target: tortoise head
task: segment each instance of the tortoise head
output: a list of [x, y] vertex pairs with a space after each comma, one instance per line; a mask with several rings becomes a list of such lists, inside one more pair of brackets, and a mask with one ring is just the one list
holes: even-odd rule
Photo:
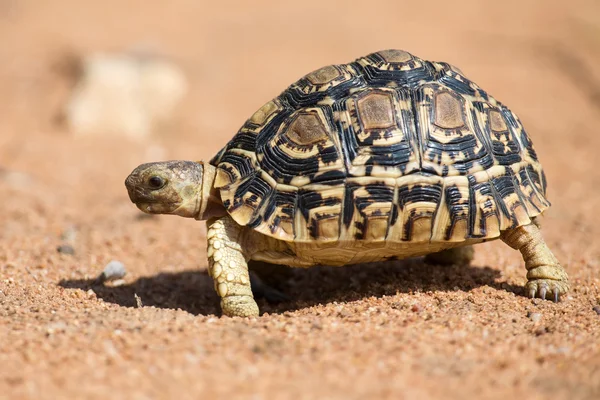
[[200, 218], [202, 206], [209, 199], [203, 199], [203, 187], [205, 172], [205, 164], [191, 161], [165, 161], [143, 164], [134, 169], [124, 182], [131, 200], [142, 212], [154, 214], [173, 214], [185, 217]]

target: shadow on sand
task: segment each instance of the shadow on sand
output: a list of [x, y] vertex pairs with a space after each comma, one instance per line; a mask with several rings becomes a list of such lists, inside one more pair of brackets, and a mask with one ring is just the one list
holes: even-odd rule
[[[425, 264], [420, 258], [411, 260], [395, 261], [339, 267], [316, 267], [308, 269], [294, 269], [286, 275], [286, 279], [274, 284], [269, 282], [292, 300], [274, 304], [258, 298], [261, 312], [280, 313], [335, 301], [342, 302], [353, 301], [372, 296], [378, 297], [400, 293], [411, 293], [419, 291], [468, 291], [481, 286], [488, 286], [521, 294], [522, 287], [496, 281], [500, 275], [498, 271], [488, 267], [466, 266], [445, 266]], [[213, 288], [212, 280], [205, 271], [190, 271], [172, 273], [162, 273], [149, 277], [142, 277], [129, 284], [118, 286], [107, 286], [95, 284], [93, 280], [61, 280], [58, 285], [68, 289], [93, 289], [99, 299], [127, 307], [136, 307], [135, 294], [140, 298], [144, 306], [152, 306], [171, 309], [181, 309], [196, 315], [220, 314], [219, 300]]]

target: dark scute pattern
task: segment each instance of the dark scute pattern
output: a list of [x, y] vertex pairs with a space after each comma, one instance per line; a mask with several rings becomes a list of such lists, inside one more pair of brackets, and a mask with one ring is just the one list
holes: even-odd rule
[[371, 204], [376, 202], [383, 203], [391, 203], [393, 200], [394, 192], [394, 188], [381, 183], [374, 183], [365, 185], [364, 188], [367, 192], [369, 196], [356, 196], [354, 192], [358, 189], [364, 187], [358, 184], [354, 183], [346, 187], [343, 212], [344, 216], [344, 225], [349, 226], [354, 210], [355, 206], [359, 211], [362, 214], [365, 208]]
[[442, 185], [440, 184], [433, 185], [429, 184], [417, 184], [412, 187], [404, 186], [399, 187], [398, 192], [398, 204], [402, 209], [408, 204], [421, 201], [434, 203], [437, 204], [440, 200], [442, 189]]
[[255, 174], [244, 181], [236, 188], [232, 205], [229, 201], [225, 201], [224, 205], [228, 210], [233, 211], [245, 204], [254, 209], [254, 211], [249, 221], [248, 225], [252, 227], [259, 225], [262, 220], [262, 216], [258, 213], [262, 204], [267, 201], [274, 189], [264, 180], [259, 176]]
[[509, 148], [507, 152], [505, 149], [505, 144], [499, 141], [492, 141], [493, 152], [500, 165], [504, 165], [507, 166], [521, 161], [521, 157], [519, 153], [519, 148], [518, 144], [514, 141], [510, 141], [506, 144]]
[[[492, 149], [492, 141], [490, 135], [490, 130], [488, 129], [483, 130], [479, 123], [475, 122], [473, 125], [473, 132], [478, 139], [482, 142], [484, 148], [488, 149], [488, 153], [479, 161], [486, 169], [490, 167], [494, 164], [494, 160], [490, 153], [491, 153]], [[473, 121], [478, 121], [477, 115], [477, 111], [473, 108], [471, 111], [471, 117]], [[484, 113], [486, 109], [482, 106], [483, 108], [479, 112]]]
[[[357, 63], [352, 64], [354, 68], [363, 73], [370, 86], [376, 87], [379, 86], [384, 86], [390, 82], [394, 82], [401, 86], [409, 88], [417, 88], [422, 81], [431, 81], [437, 79], [438, 75], [434, 68], [430, 62], [423, 61], [423, 67], [406, 70], [383, 70], [371, 65], [363, 66]], [[373, 59], [373, 56], [369, 56], [373, 61], [378, 62], [377, 58]]]
[[[491, 141], [493, 154], [500, 164], [506, 166], [520, 162], [522, 158], [520, 153], [521, 149], [515, 137], [515, 132], [518, 132], [518, 125], [512, 113], [501, 105], [499, 109], [500, 112], [508, 123], [507, 130], [501, 133], [491, 132], [489, 130], [485, 138]], [[507, 141], [508, 150], [506, 150], [505, 145], [502, 141], [499, 140], [502, 138]]]
[[[358, 136], [353, 123], [346, 126], [338, 124], [337, 129], [340, 134], [340, 139], [345, 152], [347, 165], [351, 163], [363, 149], [367, 149], [370, 157], [363, 163], [369, 168], [375, 165], [379, 165], [389, 167], [399, 167], [402, 172], [404, 172], [411, 156], [411, 139], [414, 134], [414, 130], [413, 123], [415, 119], [410, 111], [402, 109], [401, 113], [403, 122], [399, 127], [406, 137], [400, 142], [389, 145], [373, 145], [374, 140], [389, 137], [392, 132], [391, 130], [377, 129], [372, 130], [367, 134], [363, 132], [364, 139], [359, 143]], [[346, 102], [340, 102], [333, 105], [334, 111], [345, 111], [347, 107]], [[410, 91], [403, 89], [397, 92], [401, 99], [405, 99], [410, 101]]]
[[[261, 162], [261, 168], [271, 175], [276, 180], [289, 184], [294, 177], [299, 176], [309, 176], [313, 182], [318, 182], [329, 178], [318, 175], [320, 161], [326, 164], [330, 164], [336, 162], [341, 156], [331, 140], [324, 141], [304, 146], [294, 143], [285, 135], [278, 135], [274, 145], [270, 142], [281, 126], [274, 126], [264, 130], [258, 135], [257, 142], [257, 155], [263, 156]], [[305, 158], [296, 158], [284, 152], [283, 146], [300, 152], [305, 151], [309, 151], [315, 147], [318, 149], [317, 155]], [[331, 111], [328, 107], [320, 107], [327, 121], [327, 126], [333, 126]], [[340, 170], [341, 174], [336, 174], [336, 177], [345, 177], [345, 172]]]
[[[456, 161], [451, 165], [458, 171], [460, 175], [467, 175], [475, 162], [479, 162], [484, 168], [488, 168], [492, 166], [494, 161], [491, 155], [486, 151], [484, 146], [477, 152], [475, 152], [477, 141], [474, 135], [466, 135], [452, 140], [447, 143], [441, 143], [431, 136], [427, 145], [429, 152], [427, 153], [428, 161], [441, 163], [442, 154], [446, 153], [453, 161], [457, 159], [459, 155], [463, 156], [460, 161]], [[423, 172], [435, 173], [435, 169], [424, 167]], [[447, 169], [443, 168], [442, 176], [447, 176]]]
[[[357, 184], [348, 185], [345, 194], [343, 215], [344, 213], [344, 225], [349, 227], [351, 220], [348, 216], [352, 217], [356, 207], [364, 219], [363, 221], [355, 221], [356, 230], [355, 235], [355, 240], [363, 240], [366, 233], [365, 224], [369, 216], [365, 213], [365, 209], [370, 205], [376, 202], [381, 203], [392, 203], [394, 195], [394, 188], [381, 183], [374, 183], [363, 186], [367, 192], [368, 196], [358, 196], [353, 192], [363, 187]], [[374, 210], [372, 215], [384, 215], [383, 211]]]
[[[469, 228], [469, 237], [486, 237], [487, 233], [487, 221], [490, 216], [497, 215], [497, 213], [491, 198], [494, 198], [494, 193], [490, 182], [481, 182], [477, 183], [473, 177], [469, 176], [468, 178], [469, 182], [469, 222], [468, 226]], [[488, 198], [483, 205], [483, 209], [481, 217], [479, 221], [476, 220], [478, 206], [476, 202], [476, 193], [479, 193], [481, 197], [488, 196]], [[480, 235], [475, 235], [473, 232], [475, 224], [479, 224]]]
[[[247, 183], [237, 188], [235, 194], [235, 199], [242, 198], [240, 197], [249, 194], [250, 192], [250, 196], [246, 199], [246, 203], [252, 205], [258, 209], [261, 206], [258, 203], [258, 198], [262, 202], [269, 196], [273, 189], [266, 181], [256, 174], [253, 178], [249, 179]], [[247, 184], [248, 186], [241, 188]]]
[[[282, 122], [288, 118], [292, 111], [288, 108], [284, 107], [275, 117], [264, 126], [258, 135], [250, 130], [256, 127], [253, 123], [247, 121], [238, 132], [222, 150], [211, 160], [211, 164], [218, 165], [218, 163], [227, 161], [227, 157], [235, 153], [230, 152], [231, 149], [241, 149], [253, 152], [276, 134], [278, 129]], [[245, 167], [236, 163], [241, 161], [241, 158], [230, 161], [234, 166], [242, 169]]]
[[501, 176], [499, 177], [492, 178], [492, 181], [498, 193], [502, 198], [507, 197], [515, 191], [513, 182], [510, 176]]
[[[356, 157], [359, 146], [357, 140], [355, 131], [352, 125], [349, 125], [345, 130], [341, 123], [338, 122], [335, 126], [337, 131], [340, 132], [340, 139], [342, 148], [345, 150], [346, 160], [346, 164], [350, 164], [352, 160]], [[333, 104], [333, 111], [346, 111], [346, 106], [345, 102], [342, 102]]]
[[513, 113], [507, 108], [501, 104], [500, 105], [502, 114], [505, 118], [509, 126], [510, 132], [519, 132], [519, 126], [520, 128], [520, 136], [519, 138], [530, 158], [534, 161], [538, 161], [537, 155], [533, 147], [533, 143], [527, 134], [526, 131], [519, 122], [515, 114]]
[[255, 149], [261, 148], [277, 134], [280, 127], [284, 121], [288, 120], [291, 115], [293, 111], [289, 106], [285, 106], [285, 102], [280, 102], [284, 105], [284, 109], [274, 116], [262, 129], [259, 134], [255, 136]]
[[393, 203], [391, 210], [390, 222], [390, 226], [393, 226], [397, 221], [399, 213], [398, 212], [398, 207], [394, 204]]
[[256, 151], [256, 134], [245, 130], [240, 130], [232, 140], [230, 144], [229, 148], [241, 149], [249, 151]]
[[268, 201], [263, 210], [263, 216], [264, 220], [269, 220], [277, 208], [276, 199], [279, 192], [277, 192], [272, 196], [270, 197]]
[[470, 80], [464, 79], [461, 81], [455, 78], [456, 74], [451, 74], [449, 75], [445, 74], [441, 76], [439, 81], [450, 89], [462, 95], [473, 96], [478, 92], [469, 85]]
[[319, 170], [319, 155], [301, 159], [293, 158], [283, 152], [281, 148], [277, 146], [270, 146], [266, 145], [261, 151], [264, 156], [262, 163], [262, 169], [266, 171], [277, 180], [281, 180], [288, 185], [295, 176], [314, 176]]
[[503, 199], [504, 198], [509, 196], [515, 192], [514, 184], [512, 178], [509, 176], [502, 176], [500, 177], [492, 178], [491, 183], [492, 181], [494, 196], [496, 198], [496, 202], [500, 210], [504, 216], [516, 222], [515, 218], [512, 216], [512, 212], [507, 207]]
[[311, 209], [323, 206], [331, 206], [336, 205], [341, 203], [340, 198], [330, 197], [323, 198], [320, 192], [313, 190], [299, 190], [298, 197], [299, 195], [299, 207], [303, 214], [304, 218], [308, 221], [309, 216], [308, 214]]
[[471, 214], [470, 210], [475, 209], [472, 206], [473, 195], [468, 198], [463, 197], [459, 189], [456, 185], [445, 187], [445, 200], [447, 208], [448, 208], [451, 220], [450, 224], [447, 228], [445, 234], [445, 239], [448, 240], [452, 237], [453, 230], [457, 222], [462, 219], [468, 219]]
[[[240, 174], [239, 178], [242, 179], [257, 172], [252, 164], [252, 160], [247, 157], [246, 156], [231, 152], [226, 152], [221, 160], [221, 163], [227, 162], [231, 164], [236, 167], [239, 174]], [[225, 170], [225, 171], [229, 172], [231, 176], [236, 176], [235, 171], [231, 171], [231, 167], [226, 167], [222, 164], [218, 167]]]
[[312, 182], [324, 184], [322, 185], [334, 186], [342, 184], [345, 180], [347, 174], [346, 174], [345, 170], [331, 170], [326, 172], [315, 175]]
[[364, 188], [370, 196], [369, 199], [373, 202], [385, 202], [392, 201], [393, 195], [393, 188], [383, 183], [372, 183], [364, 186]]
[[354, 225], [356, 229], [354, 236], [355, 241], [356, 240], [363, 240], [365, 235], [366, 229], [365, 224], [361, 221], [355, 221]]
[[528, 172], [526, 168], [521, 168], [518, 172], [519, 178], [522, 183], [523, 186], [528, 187], [533, 185], [533, 182], [531, 182]]
[[[365, 81], [360, 75], [345, 82], [339, 84], [325, 91], [309, 93], [308, 94], [304, 93], [293, 85], [292, 85], [279, 96], [294, 109], [313, 106], [314, 105], [326, 97], [329, 97], [337, 101], [348, 97], [351, 89], [363, 87], [365, 86]], [[299, 82], [301, 86], [312, 84], [307, 80], [303, 79]]]
[[526, 133], [524, 129], [522, 131], [521, 137], [521, 141], [525, 147], [525, 149], [527, 152], [530, 158], [534, 161], [538, 161], [537, 153], [535, 151], [533, 147], [533, 144], [529, 137]]
[[542, 170], [541, 178], [542, 190], [542, 194], [545, 196], [547, 188], [547, 181], [545, 172]]
[[545, 180], [545, 177], [540, 175], [531, 165], [527, 165], [526, 168], [528, 174], [532, 182], [535, 186], [537, 190], [541, 189], [542, 193], [545, 193], [545, 183], [542, 181]]
[[343, 213], [342, 211], [343, 217], [343, 221], [344, 226], [349, 227], [353, 219], [355, 207], [354, 203], [353, 192], [356, 189], [351, 185], [347, 185], [345, 188], [344, 194]]
[[331, 164], [335, 162], [339, 159], [339, 155], [336, 148], [333, 146], [331, 146], [327, 148], [319, 148], [319, 154], [322, 161], [326, 164]]
[[254, 228], [260, 225], [263, 221], [263, 216], [257, 213], [255, 213], [252, 220], [247, 224], [248, 227], [253, 228]]
[[272, 220], [270, 227], [271, 233], [275, 232], [283, 217], [288, 221], [293, 221], [296, 208], [297, 200], [298, 196], [297, 192], [293, 192], [275, 191], [269, 198], [263, 212], [263, 218], [265, 221], [269, 221], [272, 215], [277, 211], [278, 215]]
[[475, 111], [482, 113], [486, 112], [486, 103], [485, 103], [481, 101], [473, 101], [472, 103], [473, 105], [475, 110], [472, 109], [472, 114], [475, 118], [476, 116]]
[[371, 148], [372, 154], [365, 163], [366, 165], [397, 166], [404, 168], [410, 159], [410, 147], [406, 142], [402, 142], [389, 146], [379, 146]]
[[233, 204], [230, 205], [231, 209], [234, 210], [238, 208], [242, 205], [244, 201], [242, 197], [249, 189], [253, 182], [252, 181], [253, 176], [249, 178], [244, 181], [242, 181], [240, 185], [236, 188], [233, 200]]

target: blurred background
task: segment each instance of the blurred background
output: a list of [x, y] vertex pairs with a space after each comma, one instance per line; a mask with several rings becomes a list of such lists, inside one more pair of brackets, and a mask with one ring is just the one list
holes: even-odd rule
[[[136, 277], [205, 268], [205, 248], [197, 221], [168, 217], [143, 218], [128, 199], [123, 180], [139, 163], [168, 159], [209, 159], [228, 141], [251, 114], [301, 76], [324, 65], [348, 62], [368, 53], [389, 48], [404, 49], [424, 59], [450, 62], [519, 115], [537, 150], [548, 177], [551, 208], [544, 220], [547, 241], [568, 269], [575, 285], [594, 287], [600, 252], [596, 246], [600, 231], [600, 173], [597, 165], [600, 141], [600, 3], [596, 0], [410, 1], [398, 0], [357, 2], [330, 0], [281, 1], [121, 0], [0, 0], [0, 261], [1, 289], [13, 295], [4, 303], [21, 309], [38, 308], [38, 315], [14, 311], [0, 342], [13, 350], [0, 352], [0, 363], [37, 379], [23, 394], [50, 387], [69, 387], [75, 391], [81, 379], [101, 385], [108, 381], [91, 371], [111, 371], [110, 364], [98, 369], [95, 355], [67, 357], [70, 350], [86, 351], [88, 345], [77, 329], [64, 328], [69, 341], [53, 340], [45, 324], [58, 318], [73, 319], [92, 301], [72, 298], [56, 286], [58, 281], [93, 278], [111, 258], [125, 262], [129, 273], [128, 290], [141, 290]], [[175, 295], [188, 280], [180, 277], [174, 288], [159, 280], [152, 282], [166, 291], [151, 303], [168, 309], [181, 307], [197, 314], [218, 313], [218, 304], [209, 281], [203, 278], [202, 290], [188, 287], [200, 303]], [[502, 269], [502, 279], [522, 286], [525, 276], [519, 254], [495, 243], [476, 256], [476, 264]], [[209, 385], [208, 379], [227, 380], [210, 375], [200, 380], [188, 371], [174, 375], [183, 353], [155, 354], [176, 357], [162, 369], [174, 394], [181, 385]], [[135, 317], [118, 307], [110, 316], [96, 315], [111, 331]], [[105, 296], [105, 301], [134, 306], [132, 293], [125, 291]], [[138, 376], [123, 372], [131, 384], [155, 384]], [[52, 365], [71, 365], [68, 378]], [[475, 383], [487, 371], [485, 366], [470, 376]], [[72, 249], [59, 255], [56, 248], [67, 243]], [[0, 383], [22, 388], [18, 379]], [[51, 342], [61, 356], [40, 344]], [[521, 355], [510, 361], [521, 366]], [[451, 382], [462, 389], [462, 378]]]

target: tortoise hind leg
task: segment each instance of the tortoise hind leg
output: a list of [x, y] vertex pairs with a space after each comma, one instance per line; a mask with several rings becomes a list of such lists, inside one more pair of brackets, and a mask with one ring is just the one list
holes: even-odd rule
[[550, 250], [544, 241], [539, 227], [535, 219], [532, 224], [505, 231], [501, 235], [501, 239], [512, 248], [520, 251], [525, 262], [525, 266], [528, 272], [527, 277], [526, 292], [532, 299], [537, 295], [544, 300], [550, 293], [555, 302], [559, 300], [559, 295], [566, 293], [569, 287], [568, 280], [568, 275], [559, 262]]
[[469, 265], [473, 259], [474, 255], [474, 250], [472, 245], [448, 249], [426, 255], [424, 260], [427, 264], [442, 265]]
[[252, 290], [255, 298], [263, 298], [270, 303], [278, 303], [291, 300], [288, 296], [275, 288], [284, 280], [291, 276], [291, 268], [283, 265], [273, 264], [261, 261], [253, 260], [249, 260], [248, 265]]

